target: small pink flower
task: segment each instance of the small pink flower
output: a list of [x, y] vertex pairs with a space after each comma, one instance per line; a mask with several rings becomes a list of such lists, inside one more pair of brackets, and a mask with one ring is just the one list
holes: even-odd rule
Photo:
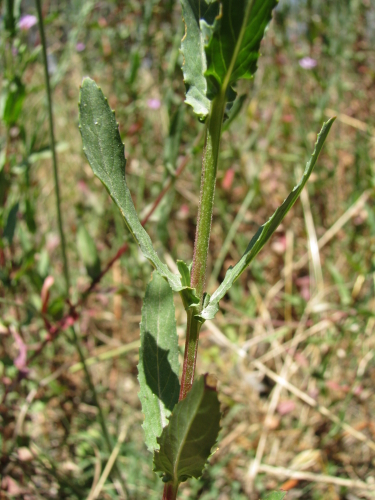
[[223, 179], [222, 184], [222, 188], [227, 191], [230, 190], [235, 176], [235, 171], [233, 168], [229, 168], [226, 172]]
[[280, 402], [277, 407], [277, 410], [280, 415], [286, 415], [294, 411], [296, 407], [296, 405], [294, 401], [290, 400], [286, 400]]
[[32, 27], [37, 24], [37, 19], [35, 16], [31, 15], [23, 15], [25, 16], [21, 16], [19, 23], [19, 28], [24, 31], [27, 31]]
[[308, 70], [312, 69], [317, 66], [317, 61], [314, 59], [309, 57], [305, 57], [299, 60], [299, 65], [304, 69]]
[[85, 50], [86, 47], [84, 43], [80, 42], [79, 41], [76, 45], [76, 48], [77, 52], [81, 52]]
[[147, 106], [151, 109], [156, 110], [160, 108], [161, 104], [160, 100], [158, 99], [152, 98], [147, 101]]

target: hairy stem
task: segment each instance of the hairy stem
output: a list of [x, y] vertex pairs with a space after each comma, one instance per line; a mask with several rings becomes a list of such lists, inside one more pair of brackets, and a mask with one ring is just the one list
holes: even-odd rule
[[207, 119], [205, 144], [203, 153], [201, 183], [198, 213], [191, 278], [191, 287], [196, 288], [196, 293], [202, 303], [203, 294], [206, 278], [207, 260], [212, 219], [216, 181], [217, 166], [222, 124], [225, 105], [225, 96], [220, 94], [213, 100], [210, 114]]
[[[212, 103], [211, 113], [207, 119], [205, 144], [203, 154], [201, 184], [193, 262], [191, 277], [191, 287], [196, 289], [196, 293], [200, 300], [199, 311], [201, 310], [203, 301], [203, 294], [206, 280], [207, 260], [211, 228], [219, 150], [221, 133], [224, 111], [226, 100], [224, 94], [219, 94]], [[196, 319], [196, 309], [188, 311], [184, 359], [180, 393], [180, 400], [184, 399], [190, 390], [194, 380], [199, 334], [202, 323]]]
[[67, 296], [69, 292], [70, 282], [69, 271], [67, 259], [65, 237], [63, 227], [61, 209], [61, 201], [59, 183], [57, 160], [56, 153], [54, 131], [52, 96], [49, 77], [46, 43], [41, 5], [41, 0], [36, 0], [36, 4], [38, 16], [39, 26], [42, 48], [44, 68], [46, 89], [47, 94], [48, 106], [49, 129], [50, 139], [50, 144], [52, 155], [53, 170], [54, 176], [54, 183], [58, 221], [58, 225], [60, 237], [63, 262], [64, 276], [65, 280], [66, 292]]
[[200, 329], [202, 323], [195, 318], [195, 310], [189, 310], [187, 316], [187, 326], [184, 357], [182, 376], [179, 399], [180, 401], [185, 398], [187, 394], [190, 390], [194, 380], [198, 343]]

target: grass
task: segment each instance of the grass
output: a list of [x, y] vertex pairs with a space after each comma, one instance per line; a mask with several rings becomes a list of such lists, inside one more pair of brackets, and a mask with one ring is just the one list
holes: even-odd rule
[[[224, 264], [216, 273], [219, 282], [228, 266], [237, 261], [254, 232], [273, 212], [294, 185], [299, 168], [304, 166], [322, 121], [333, 114], [339, 115], [305, 196], [295, 207], [263, 253], [223, 302], [215, 323], [204, 324], [197, 373], [211, 372], [218, 378], [224, 416], [218, 449], [202, 478], [182, 485], [181, 499], [259, 499], [268, 489], [287, 488], [287, 498], [320, 499], [374, 498], [375, 480], [374, 424], [375, 328], [374, 110], [375, 55], [372, 49], [374, 8], [370, 2], [327, 2], [311, 0], [296, 6], [283, 0], [262, 46], [262, 55], [254, 82], [241, 82], [237, 92], [249, 94], [241, 113], [223, 135], [212, 233], [210, 270], [219, 254]], [[161, 498], [161, 488], [144, 445], [137, 381], [137, 349], [123, 350], [138, 340], [141, 302], [151, 269], [129, 238], [121, 220], [102, 186], [93, 176], [82, 154], [77, 111], [78, 89], [82, 76], [89, 74], [103, 87], [117, 116], [126, 148], [128, 182], [139, 214], [144, 215], [161, 190], [168, 173], [164, 145], [174, 113], [181, 108], [184, 92], [178, 50], [182, 29], [178, 1], [49, 3], [46, 36], [58, 68], [52, 77], [63, 212], [74, 302], [90, 282], [76, 248], [77, 221], [82, 221], [95, 241], [103, 266], [126, 241], [130, 248], [89, 296], [76, 323], [87, 357], [103, 358], [90, 367], [114, 445], [119, 444], [119, 465], [131, 499]], [[57, 225], [50, 158], [41, 159], [40, 151], [48, 145], [42, 63], [40, 59], [30, 64], [23, 77], [27, 92], [22, 115], [10, 145], [11, 184], [4, 212], [28, 193], [35, 207], [36, 232], [28, 233], [23, 205], [12, 245], [4, 244], [10, 276], [0, 284], [1, 307], [0, 396], [9, 391], [1, 407], [2, 489], [6, 498], [90, 498], [109, 460], [92, 395], [88, 389], [66, 329], [60, 332], [28, 366], [30, 370], [22, 380], [13, 362], [19, 352], [16, 332], [24, 339], [30, 358], [48, 333], [40, 314], [42, 282], [47, 275], [54, 276], [47, 317], [54, 323], [68, 310], [61, 297], [64, 288], [60, 250], [56, 245]], [[157, 251], [166, 258], [191, 260], [199, 184], [200, 148], [191, 148], [202, 127], [186, 109], [175, 168], [189, 154], [188, 164], [146, 226], [161, 242]], [[238, 229], [222, 256], [223, 243], [250, 189], [254, 197], [237, 219]], [[106, 480], [97, 498], [122, 498], [117, 480]], [[318, 61], [313, 70], [304, 70], [297, 62], [307, 55]], [[176, 299], [177, 323], [183, 345], [182, 306]], [[30, 50], [38, 41], [34, 31], [22, 35]], [[160, 109], [150, 109], [148, 99], [160, 99]], [[76, 43], [85, 42], [86, 49], [77, 53]], [[28, 150], [22, 139], [22, 126], [27, 134]], [[228, 182], [227, 169], [234, 171], [232, 183]]]

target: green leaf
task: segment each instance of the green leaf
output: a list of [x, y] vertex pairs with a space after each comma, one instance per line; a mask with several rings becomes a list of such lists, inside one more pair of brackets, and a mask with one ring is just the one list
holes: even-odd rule
[[80, 129], [82, 137], [84, 151], [94, 173], [102, 182], [124, 217], [127, 227], [139, 245], [144, 255], [154, 266], [160, 274], [167, 280], [174, 291], [182, 291], [180, 278], [171, 272], [165, 264], [161, 262], [153, 246], [149, 236], [139, 221], [125, 178], [125, 168], [126, 164], [124, 148], [119, 132], [115, 116], [101, 90], [91, 78], [85, 78], [82, 83], [79, 106], [80, 112]]
[[218, 93], [225, 94], [228, 102], [227, 112], [236, 97], [232, 85], [239, 79], [251, 79], [256, 71], [260, 45], [266, 27], [271, 18], [272, 11], [278, 0], [222, 0], [218, 1], [208, 0], [181, 0], [183, 17], [185, 24], [185, 34], [182, 40], [181, 49], [184, 58], [183, 71], [186, 88], [186, 103], [191, 105], [195, 113], [203, 120], [209, 114], [212, 100]]
[[336, 118], [332, 118], [324, 124], [318, 136], [314, 151], [309, 161], [306, 166], [302, 179], [268, 221], [261, 226], [250, 242], [243, 256], [233, 268], [229, 268], [222, 283], [212, 295], [208, 304], [202, 311], [199, 317], [202, 320], [213, 319], [219, 308], [219, 302], [239, 277], [265, 245], [296, 201], [312, 172], [316, 163], [326, 138], [333, 123]]
[[25, 201], [25, 210], [24, 214], [26, 223], [28, 228], [30, 232], [34, 234], [35, 233], [37, 228], [35, 220], [35, 208], [33, 204], [31, 203], [30, 199], [27, 198]]
[[11, 82], [7, 82], [4, 87], [1, 97], [0, 102], [0, 114], [5, 124], [9, 126], [13, 125], [18, 119], [21, 112], [26, 93], [25, 91], [25, 87], [19, 77], [15, 77]]
[[13, 240], [14, 235], [17, 221], [17, 215], [19, 207], [19, 203], [17, 201], [11, 208], [9, 212], [3, 233], [3, 238], [8, 240], [8, 243], [11, 244]]
[[185, 25], [185, 34], [182, 40], [181, 47], [181, 52], [183, 56], [183, 64], [182, 68], [186, 90], [186, 103], [192, 106], [194, 111], [199, 117], [203, 119], [209, 114], [210, 106], [210, 101], [207, 96], [208, 90], [208, 84], [205, 75], [207, 68], [206, 56], [204, 47], [207, 40], [211, 34], [212, 25], [214, 24], [215, 18], [219, 13], [219, 3], [211, 0], [181, 0], [182, 8], [182, 14]]
[[99, 257], [95, 243], [83, 224], [80, 224], [77, 231], [77, 246], [79, 254], [86, 268], [87, 273], [93, 281], [100, 275], [101, 271], [101, 265]]
[[286, 492], [278, 491], [280, 492], [273, 492], [264, 497], [264, 500], [283, 500], [286, 494]]
[[161, 449], [154, 452], [154, 470], [164, 473], [163, 481], [172, 483], [176, 485], [190, 477], [200, 477], [216, 441], [220, 427], [220, 405], [215, 388], [210, 385], [209, 376], [205, 375], [196, 380], [186, 398], [179, 402], [175, 407], [169, 421], [158, 441]]
[[192, 307], [196, 307], [199, 303], [199, 300], [195, 293], [195, 289], [190, 288], [190, 269], [185, 262], [181, 260], [177, 260], [177, 265], [179, 272], [181, 276], [181, 281], [184, 288], [183, 289], [180, 294], [185, 308], [187, 310]]
[[181, 260], [177, 260], [177, 265], [179, 272], [181, 276], [181, 281], [184, 286], [190, 286], [190, 270], [186, 263], [185, 262]]
[[168, 136], [164, 139], [164, 162], [167, 168], [172, 175], [174, 175], [176, 167], [181, 140], [181, 136], [184, 125], [184, 117], [185, 109], [183, 105], [181, 104], [171, 118]]
[[277, 4], [277, 0], [221, 0], [221, 12], [214, 26], [213, 33], [206, 46], [207, 66], [206, 77], [211, 78], [218, 92], [226, 92], [233, 83], [240, 79], [251, 79], [256, 71], [260, 45], [265, 29], [271, 18], [273, 9]]
[[94, 173], [101, 181], [118, 207], [125, 220], [126, 225], [139, 245], [144, 255], [151, 262], [162, 277], [166, 279], [173, 290], [179, 292], [186, 308], [199, 301], [195, 294], [195, 290], [187, 286], [183, 286], [179, 276], [172, 273], [166, 265], [160, 261], [149, 236], [139, 221], [125, 178], [125, 170], [126, 164], [124, 148], [119, 132], [115, 116], [101, 90], [91, 78], [85, 78], [82, 84], [79, 103], [80, 115], [80, 129], [82, 137], [84, 151]]
[[178, 348], [178, 340], [175, 317], [175, 310], [173, 300], [173, 293], [167, 282], [155, 271], [147, 287], [142, 310], [141, 331], [141, 345], [139, 353], [138, 376], [140, 387], [139, 397], [142, 404], [142, 410], [145, 416], [143, 426], [145, 434], [145, 441], [148, 448], [152, 452], [159, 447], [157, 439], [161, 434], [163, 429], [167, 424], [167, 418], [178, 401], [180, 389], [178, 375], [179, 371]]

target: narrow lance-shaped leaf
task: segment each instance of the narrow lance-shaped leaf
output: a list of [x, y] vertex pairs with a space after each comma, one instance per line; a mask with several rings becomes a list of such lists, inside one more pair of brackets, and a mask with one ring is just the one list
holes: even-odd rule
[[180, 277], [172, 273], [169, 269], [159, 258], [152, 244], [150, 237], [139, 221], [125, 178], [125, 171], [126, 163], [123, 143], [122, 143], [114, 113], [110, 108], [101, 90], [91, 78], [85, 78], [82, 83], [79, 106], [80, 112], [80, 128], [85, 154], [95, 175], [99, 178], [122, 213], [128, 228], [139, 245], [146, 258], [150, 260], [161, 276], [166, 279], [173, 290], [180, 293], [186, 307], [198, 302], [194, 289], [182, 285]]
[[10, 244], [12, 243], [15, 232], [17, 220], [17, 216], [19, 208], [19, 202], [16, 202], [11, 208], [9, 212], [3, 233], [3, 238], [8, 240], [9, 245]]
[[86, 271], [93, 281], [100, 275], [101, 269], [101, 265], [100, 260], [95, 243], [93, 239], [83, 224], [80, 224], [77, 231], [77, 246], [79, 254], [86, 268]]
[[219, 302], [235, 282], [265, 245], [296, 201], [310, 176], [313, 170], [326, 138], [333, 123], [336, 118], [332, 118], [324, 124], [318, 136], [314, 151], [309, 161], [306, 166], [302, 179], [268, 221], [261, 226], [250, 242], [244, 254], [238, 263], [232, 268], [228, 269], [223, 281], [216, 291], [212, 295], [208, 304], [202, 311], [198, 318], [203, 320], [212, 319], [219, 309]]
[[167, 418], [178, 401], [180, 391], [178, 376], [179, 369], [178, 352], [178, 340], [175, 317], [175, 310], [173, 300], [173, 293], [167, 282], [155, 271], [150, 282], [147, 287], [142, 309], [141, 332], [141, 345], [139, 353], [138, 376], [140, 387], [139, 397], [142, 404], [142, 410], [145, 416], [143, 425], [146, 445], [151, 452], [158, 448], [157, 439], [161, 434], [163, 429], [168, 423]]
[[251, 79], [256, 71], [260, 45], [265, 29], [271, 18], [273, 8], [277, 5], [277, 0], [221, 0], [221, 11], [213, 29], [213, 33], [206, 46], [207, 66], [206, 77], [212, 78], [218, 91], [226, 92], [233, 83], [240, 79]]
[[123, 144], [119, 132], [115, 116], [101, 90], [91, 78], [85, 78], [82, 83], [79, 106], [80, 112], [80, 128], [84, 150], [91, 167], [96, 175], [102, 182], [122, 213], [128, 228], [139, 245], [143, 253], [151, 262], [161, 275], [167, 279], [173, 290], [178, 291], [182, 288], [180, 278], [171, 272], [165, 264], [161, 262], [152, 244], [150, 237], [140, 223], [128, 188], [125, 179], [125, 171], [126, 163]]
[[216, 441], [220, 427], [220, 406], [215, 388], [213, 387], [209, 376], [205, 375], [196, 380], [187, 396], [176, 405], [169, 420], [169, 424], [165, 427], [161, 436], [158, 440], [161, 449], [154, 453], [154, 470], [164, 473], [163, 481], [171, 483], [175, 486], [191, 477], [200, 477], [211, 452], [212, 448]]

